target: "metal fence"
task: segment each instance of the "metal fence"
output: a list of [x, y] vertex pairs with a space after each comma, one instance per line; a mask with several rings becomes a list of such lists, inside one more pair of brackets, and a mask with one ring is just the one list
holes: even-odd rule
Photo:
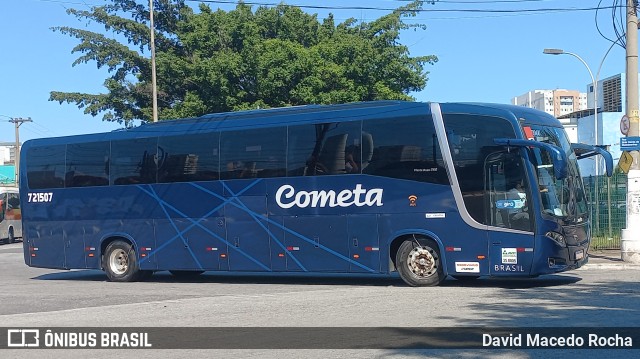
[[626, 227], [626, 207], [627, 175], [623, 173], [614, 173], [613, 177], [599, 176], [591, 176], [583, 178], [585, 186], [587, 200], [590, 208], [592, 223], [592, 239], [591, 248], [596, 249], [620, 249], [621, 230]]

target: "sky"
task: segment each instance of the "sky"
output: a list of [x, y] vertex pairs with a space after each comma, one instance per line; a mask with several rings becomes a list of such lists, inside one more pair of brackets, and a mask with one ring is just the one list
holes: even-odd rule
[[[427, 65], [428, 81], [424, 90], [410, 94], [420, 101], [453, 102], [485, 102], [508, 103], [514, 97], [535, 89], [570, 89], [585, 92], [592, 80], [586, 67], [577, 58], [566, 55], [555, 56], [542, 54], [543, 48], [557, 48], [580, 55], [595, 76], [602, 79], [625, 71], [625, 51], [600, 35], [596, 26], [596, 10], [577, 10], [613, 5], [614, 0], [465, 0], [456, 1], [439, 0], [434, 5], [424, 4], [425, 11], [410, 20], [427, 26], [426, 30], [407, 30], [401, 34], [400, 42], [408, 46], [412, 56], [435, 55], [440, 59], [435, 65]], [[70, 52], [79, 40], [50, 30], [57, 26], [96, 29], [91, 25], [65, 13], [68, 8], [87, 9], [92, 5], [105, 4], [100, 0], [3, 0], [0, 22], [0, 142], [14, 142], [14, 124], [9, 122], [10, 118], [31, 118], [33, 122], [25, 122], [20, 128], [20, 140], [110, 131], [120, 128], [120, 124], [102, 121], [102, 116], [94, 117], [85, 114], [73, 104], [61, 104], [48, 100], [50, 91], [104, 93], [103, 81], [109, 75], [93, 63], [72, 66], [73, 61], [80, 55]], [[303, 7], [304, 12], [317, 14], [321, 20], [331, 11], [338, 22], [351, 17], [365, 21], [372, 21], [386, 13], [403, 4], [403, 0], [286, 0], [289, 5], [320, 5], [331, 9]], [[616, 38], [612, 23], [611, 8], [598, 11], [597, 22], [601, 32], [609, 38]], [[236, 5], [225, 2], [208, 4], [228, 11]], [[274, 4], [278, 0], [246, 0], [250, 3]], [[541, 9], [569, 9], [569, 11], [530, 11]]]

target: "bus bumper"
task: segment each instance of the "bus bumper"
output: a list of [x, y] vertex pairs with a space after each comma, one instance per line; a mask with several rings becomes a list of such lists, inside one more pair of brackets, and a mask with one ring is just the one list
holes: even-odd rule
[[556, 252], [551, 254], [547, 259], [549, 273], [557, 273], [577, 269], [588, 263], [588, 255], [586, 246], [568, 246], [568, 247], [560, 249]]

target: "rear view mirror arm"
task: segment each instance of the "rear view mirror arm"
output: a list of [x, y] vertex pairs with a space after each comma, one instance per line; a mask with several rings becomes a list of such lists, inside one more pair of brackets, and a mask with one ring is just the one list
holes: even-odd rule
[[567, 177], [567, 167], [568, 159], [566, 153], [561, 148], [547, 143], [529, 140], [504, 138], [495, 138], [494, 141], [497, 145], [511, 146], [516, 147], [536, 147], [548, 151], [551, 155], [554, 167], [554, 174], [557, 179], [562, 179]]

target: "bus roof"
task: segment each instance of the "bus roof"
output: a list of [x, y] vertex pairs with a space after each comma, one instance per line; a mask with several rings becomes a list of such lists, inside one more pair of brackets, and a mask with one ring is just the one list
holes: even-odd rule
[[532, 125], [539, 125], [555, 127], [562, 127], [562, 123], [553, 116], [545, 112], [536, 109], [520, 106], [508, 104], [480, 103], [441, 103], [442, 113], [471, 113], [492, 116], [490, 115], [508, 116], [509, 114], [517, 119], [523, 119], [525, 124]]
[[297, 125], [330, 122], [353, 121], [365, 118], [386, 118], [422, 115], [430, 113], [429, 103], [398, 101], [373, 101], [333, 105], [309, 105], [277, 108], [209, 114], [194, 118], [166, 120], [155, 123], [146, 123], [134, 128], [94, 134], [69, 136], [56, 138], [45, 138], [26, 141], [24, 145], [33, 145], [35, 141], [40, 145], [48, 145], [68, 143], [79, 143], [83, 142], [138, 138], [187, 132], [209, 132], [215, 130], [223, 131], [276, 126], [281, 125]]
[[[30, 140], [25, 143], [31, 145], [35, 144], [46, 145], [138, 138], [186, 132], [206, 132], [214, 130], [241, 130], [247, 128], [268, 127], [282, 125], [297, 125], [329, 122], [352, 121], [364, 118], [375, 118], [382, 119], [392, 117], [403, 117], [430, 114], [430, 103], [399, 101], [372, 101], [333, 105], [309, 105], [279, 108], [209, 114], [194, 118], [166, 120], [155, 123], [147, 123], [134, 128], [102, 133]], [[483, 115], [497, 115], [509, 118], [524, 118], [526, 123], [556, 126], [561, 126], [560, 122], [552, 116], [538, 110], [518, 106], [503, 104], [473, 103], [441, 103], [442, 113], [471, 113]]]

